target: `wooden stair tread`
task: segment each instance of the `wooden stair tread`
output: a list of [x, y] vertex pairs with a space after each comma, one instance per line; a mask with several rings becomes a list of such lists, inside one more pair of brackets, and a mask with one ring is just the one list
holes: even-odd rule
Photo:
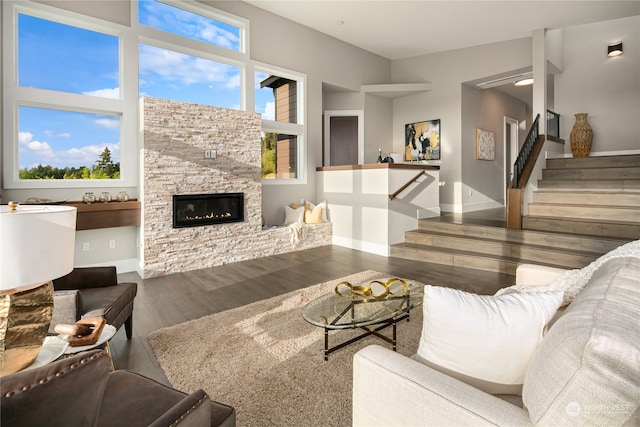
[[[393, 252], [393, 248], [402, 249], [406, 248], [418, 251], [431, 252], [436, 252], [449, 254], [496, 261], [513, 263], [517, 265], [523, 263], [522, 258], [511, 257], [504, 255], [496, 255], [463, 250], [434, 246], [427, 246], [413, 243], [403, 242], [391, 246]], [[535, 264], [568, 269], [565, 265], [558, 263], [552, 263], [540, 261], [535, 261]], [[601, 254], [593, 254], [598, 258]]]
[[640, 155], [624, 156], [547, 159], [547, 166], [529, 204], [530, 214], [521, 218], [522, 229], [507, 229], [504, 212], [490, 210], [480, 215], [455, 214], [419, 220], [418, 229], [405, 232], [405, 241], [391, 246], [390, 256], [433, 263], [513, 274], [520, 263], [531, 263], [567, 269], [581, 268], [613, 249], [640, 237]]
[[[630, 225], [632, 226], [639, 225], [640, 223], [632, 221], [605, 220], [600, 219], [584, 218], [558, 217], [554, 217], [535, 215], [525, 215], [524, 218], [528, 218], [550, 220], [554, 220], [566, 222], [586, 222], [598, 224], [605, 224], [626, 225]], [[616, 239], [614, 236], [612, 239]], [[579, 206], [584, 206], [583, 204]]]
[[[475, 240], [483, 242], [502, 244], [506, 244], [518, 246], [524, 246], [528, 248], [535, 249], [546, 250], [551, 252], [572, 253], [579, 255], [600, 255], [598, 252], [581, 249], [574, 249], [563, 247], [556, 249], [547, 245], [533, 244], [528, 242], [524, 242], [516, 240], [493, 238], [481, 236], [472, 236], [441, 232], [437, 231], [425, 230], [418, 229], [409, 231], [408, 233], [420, 234], [453, 238], [457, 238], [465, 240]], [[563, 238], [562, 234], [550, 232], [542, 232], [535, 230], [512, 230], [521, 234], [530, 233], [543, 234], [552, 238], [557, 235]], [[621, 244], [628, 243], [623, 239], [604, 239], [602, 238], [598, 240], [609, 240]], [[593, 239], [595, 236], [585, 235], [581, 236], [585, 238]], [[425, 246], [430, 246], [411, 242], [406, 242], [414, 245]], [[570, 237], [578, 237], [576, 234]]]

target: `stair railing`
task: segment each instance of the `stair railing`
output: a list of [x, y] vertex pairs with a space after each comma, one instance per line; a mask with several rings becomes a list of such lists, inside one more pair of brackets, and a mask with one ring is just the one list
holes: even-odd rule
[[395, 192], [391, 194], [389, 194], [389, 199], [392, 200], [395, 198], [405, 189], [419, 178], [425, 173], [425, 171], [421, 171], [402, 186]]
[[521, 179], [522, 173], [528, 161], [539, 133], [539, 124], [540, 114], [538, 114], [535, 119], [522, 147], [514, 164], [513, 171], [512, 188], [522, 188], [519, 184], [519, 180]]
[[560, 115], [557, 113], [547, 109], [547, 137], [560, 138]]
[[545, 141], [545, 136], [539, 134], [539, 121], [540, 117], [539, 113], [536, 117], [532, 126], [514, 164], [512, 181], [507, 192], [506, 220], [507, 224], [507, 228], [518, 229], [522, 229], [522, 217], [523, 193]]

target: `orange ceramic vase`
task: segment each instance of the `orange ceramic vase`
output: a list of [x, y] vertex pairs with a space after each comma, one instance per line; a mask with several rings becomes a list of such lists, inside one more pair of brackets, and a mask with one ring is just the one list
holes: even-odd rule
[[570, 143], [573, 157], [588, 157], [590, 153], [593, 136], [593, 132], [587, 120], [588, 113], [575, 113], [576, 121], [570, 133]]

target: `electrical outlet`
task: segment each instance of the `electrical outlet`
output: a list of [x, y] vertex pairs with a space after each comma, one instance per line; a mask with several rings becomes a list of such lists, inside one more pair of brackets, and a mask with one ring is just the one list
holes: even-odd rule
[[114, 249], [116, 246], [116, 241], [114, 240], [109, 240], [109, 247], [110, 249]]
[[211, 158], [211, 150], [205, 150], [204, 155], [205, 158]]
[[210, 158], [215, 159], [217, 157], [217, 153], [216, 150], [209, 150], [210, 152]]
[[88, 242], [83, 242], [82, 246], [82, 250], [85, 251], [85, 252], [90, 250], [90, 243]]
[[469, 190], [468, 193], [469, 196], [472, 196], [473, 194], [472, 190]]

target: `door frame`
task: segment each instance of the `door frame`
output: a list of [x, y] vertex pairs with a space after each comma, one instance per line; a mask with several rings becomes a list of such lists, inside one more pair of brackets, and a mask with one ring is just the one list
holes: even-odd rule
[[330, 166], [330, 154], [330, 121], [331, 117], [349, 117], [358, 116], [358, 164], [364, 164], [364, 110], [324, 110], [324, 139], [323, 143], [324, 149], [324, 155], [323, 166]]
[[503, 174], [504, 186], [504, 202], [506, 207], [507, 201], [507, 196], [508, 186], [513, 175], [512, 167], [519, 152], [519, 142], [518, 138], [519, 132], [519, 120], [506, 116], [504, 116], [504, 134], [503, 138], [504, 154], [504, 170]]

